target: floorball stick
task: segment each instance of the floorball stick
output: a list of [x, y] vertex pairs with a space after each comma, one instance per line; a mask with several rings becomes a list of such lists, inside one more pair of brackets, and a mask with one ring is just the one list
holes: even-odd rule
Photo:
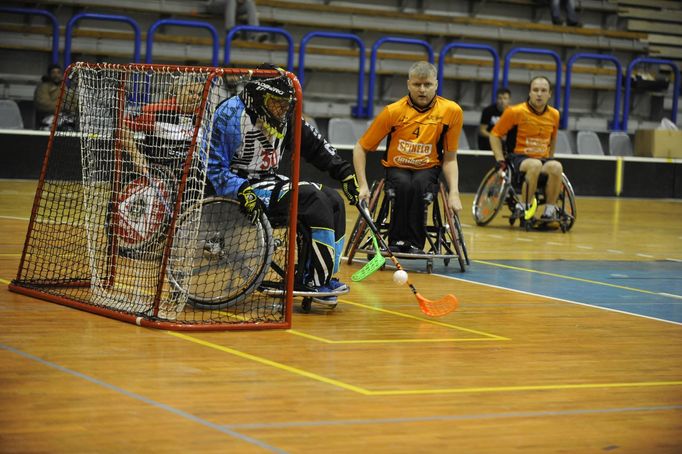
[[[457, 309], [459, 303], [456, 297], [452, 294], [448, 294], [438, 300], [434, 301], [429, 300], [420, 294], [412, 283], [407, 279], [407, 284], [415, 296], [423, 313], [433, 317], [437, 317], [445, 315]], [[398, 270], [403, 270], [402, 266], [393, 254], [380, 234], [369, 213], [365, 200], [361, 200], [357, 205], [358, 209], [368, 226]]]

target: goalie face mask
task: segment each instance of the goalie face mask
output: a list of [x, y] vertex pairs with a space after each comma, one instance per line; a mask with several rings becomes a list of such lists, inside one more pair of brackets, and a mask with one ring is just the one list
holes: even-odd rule
[[293, 108], [294, 98], [294, 92], [293, 87], [289, 78], [283, 75], [275, 78], [258, 80], [253, 80], [247, 83], [240, 95], [248, 112], [263, 121], [265, 128], [273, 130], [280, 134], [282, 134], [286, 125], [288, 116]]

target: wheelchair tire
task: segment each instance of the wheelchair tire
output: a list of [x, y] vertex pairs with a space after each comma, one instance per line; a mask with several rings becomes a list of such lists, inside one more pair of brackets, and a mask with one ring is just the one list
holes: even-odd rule
[[155, 259], [162, 253], [163, 241], [166, 236], [172, 212], [171, 204], [175, 202], [176, 190], [176, 183], [169, 170], [159, 166], [150, 166], [149, 171], [149, 176], [138, 174], [132, 174], [122, 182], [120, 194], [112, 202], [115, 207], [115, 213], [112, 217], [112, 209], [107, 214], [108, 220], [115, 219], [113, 226], [113, 231], [116, 236], [119, 255], [133, 259]]
[[569, 231], [573, 226], [577, 217], [577, 212], [576, 208], [575, 195], [571, 184], [565, 174], [562, 174], [562, 187], [557, 204], [559, 211], [559, 217], [561, 230], [565, 233]]
[[443, 185], [440, 185], [440, 192], [443, 202], [443, 206], [442, 208], [448, 225], [447, 234], [449, 235], [452, 246], [454, 249], [462, 272], [465, 272], [469, 262], [461, 228], [461, 224], [457, 214], [451, 210], [447, 203], [447, 198], [445, 189]]
[[[355, 253], [363, 240], [367, 229], [367, 225], [362, 217], [363, 216], [358, 215], [348, 242], [346, 247], [345, 254], [347, 257], [347, 264], [352, 265]], [[373, 215], [382, 189], [384, 185], [384, 180], [378, 180], [380, 181], [375, 181], [370, 189], [370, 199], [368, 208], [371, 215]]]
[[274, 251], [273, 231], [266, 216], [263, 212], [254, 225], [241, 213], [238, 201], [224, 197], [209, 197], [202, 203], [198, 234], [195, 241], [191, 241], [190, 237], [196, 221], [192, 215], [180, 221], [176, 230], [173, 249], [182, 248], [185, 241], [187, 248], [194, 243], [194, 252], [191, 264], [183, 267], [179, 260], [169, 259], [168, 274], [169, 282], [175, 289], [187, 293], [189, 304], [196, 308], [207, 310], [226, 309], [242, 301], [258, 288], [269, 270]]
[[[484, 226], [491, 222], [500, 210], [506, 199], [509, 188], [509, 178], [505, 178], [501, 177], [496, 169], [492, 168], [485, 175], [479, 186], [475, 196], [472, 208], [473, 217], [477, 225]], [[507, 172], [511, 172], [508, 168]]]

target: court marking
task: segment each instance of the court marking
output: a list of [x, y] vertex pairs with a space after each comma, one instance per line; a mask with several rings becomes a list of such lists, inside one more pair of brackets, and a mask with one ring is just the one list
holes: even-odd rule
[[434, 275], [471, 284], [483, 285], [486, 286], [507, 291], [511, 291], [522, 294], [549, 299], [572, 304], [619, 313], [625, 315], [634, 316], [657, 321], [678, 325], [682, 325], [682, 322], [679, 322], [672, 320], [663, 319], [633, 312], [629, 312], [609, 307], [602, 306], [576, 301], [558, 297], [546, 295], [508, 287], [504, 287], [492, 284], [482, 282], [474, 281], [447, 275], [434, 273]]
[[387, 396], [476, 393], [507, 392], [553, 390], [586, 389], [621, 388], [642, 387], [677, 386], [682, 385], [682, 381], [675, 381], [615, 383], [594, 383], [572, 384], [502, 386], [486, 387], [413, 389], [409, 390], [379, 390], [375, 391], [359, 386], [354, 385], [299, 368], [221, 345], [179, 332], [165, 331], [168, 335], [207, 347], [292, 374], [367, 396]]
[[515, 266], [503, 264], [480, 260], [473, 260], [473, 262], [491, 266], [537, 274], [569, 280], [587, 283], [609, 287], [625, 290], [660, 296], [669, 296], [669, 294], [630, 287], [598, 281], [570, 276], [549, 272], [536, 270]]
[[29, 360], [34, 361], [40, 364], [81, 379], [136, 400], [181, 417], [204, 426], [215, 430], [245, 442], [258, 446], [271, 452], [281, 453], [285, 453], [286, 451], [272, 446], [264, 442], [250, 436], [242, 434], [223, 425], [214, 423], [182, 410], [141, 395], [88, 375], [47, 360], [7, 345], [0, 343], [0, 349], [13, 353]]
[[396, 424], [422, 422], [456, 421], [519, 418], [539, 418], [558, 416], [593, 415], [617, 413], [674, 411], [682, 410], [682, 404], [677, 405], [671, 405], [631, 407], [555, 410], [533, 411], [523, 411], [496, 413], [466, 414], [458, 415], [441, 415], [414, 417], [363, 419], [349, 419], [327, 420], [260, 423], [225, 424], [225, 426], [234, 429], [272, 429], [302, 427], [317, 427], [351, 425]]

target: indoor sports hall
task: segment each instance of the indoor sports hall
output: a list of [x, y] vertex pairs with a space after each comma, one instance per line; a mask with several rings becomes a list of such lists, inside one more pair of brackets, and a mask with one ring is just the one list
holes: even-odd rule
[[[682, 5], [674, 1], [582, 0], [577, 25], [553, 19], [548, 2], [499, 0], [450, 2], [443, 0], [255, 0], [259, 22], [225, 29], [222, 1], [60, 2], [5, 2], [0, 8], [0, 78], [2, 82], [0, 133], [4, 161], [0, 175], [0, 453], [232, 452], [237, 453], [677, 453], [682, 451], [682, 141], [679, 113]], [[90, 232], [79, 261], [96, 269], [97, 251], [125, 243], [108, 202], [101, 209], [73, 208], [104, 187], [87, 173], [89, 159], [105, 155], [105, 149], [86, 156], [87, 128], [41, 130], [32, 96], [48, 65], [82, 61], [110, 71], [151, 62], [177, 72], [188, 66], [236, 68], [230, 77], [268, 61], [282, 66], [301, 82], [302, 112], [327, 137], [344, 159], [352, 160], [352, 147], [382, 108], [406, 94], [407, 69], [416, 60], [430, 60], [439, 68], [439, 94], [457, 102], [465, 112], [458, 154], [462, 210], [457, 217], [460, 252], [428, 259], [400, 255], [398, 259], [421, 298], [436, 301], [451, 294], [459, 302], [456, 310], [437, 317], [426, 315], [409, 286], [395, 283], [392, 261], [360, 281], [352, 278], [375, 256], [363, 247], [342, 258], [339, 279], [351, 287], [334, 308], [294, 296], [291, 311], [273, 303], [288, 323], [240, 326], [239, 315], [232, 317], [233, 329], [189, 329], [177, 323], [157, 324], [156, 313], [129, 311], [117, 319], [110, 317], [123, 307], [102, 303], [54, 302], [14, 291], [33, 259], [68, 268], [77, 255], [67, 247], [71, 230], [44, 214], [82, 211], [118, 240], [102, 239]], [[530, 77], [541, 74], [556, 84], [551, 103], [562, 113], [556, 157], [563, 164], [570, 225], [554, 229], [511, 224], [506, 198], [483, 184], [495, 164], [491, 151], [477, 149], [479, 118], [499, 87], [511, 87], [513, 104], [525, 101]], [[78, 136], [77, 156], [51, 158], [77, 183], [62, 186], [42, 157]], [[133, 251], [113, 253], [111, 268], [154, 261]], [[301, 177], [340, 189], [339, 183], [302, 161]], [[346, 241], [352, 241], [359, 222], [359, 209], [346, 203]], [[163, 270], [151, 284], [162, 294], [183, 277]], [[375, 182], [384, 177], [377, 153], [368, 157], [367, 175]], [[32, 235], [38, 228], [58, 233], [38, 250]], [[149, 284], [130, 278], [117, 286], [133, 295]], [[153, 241], [170, 245], [158, 254], [172, 263], [171, 241], [163, 235]], [[62, 189], [51, 198], [40, 195], [51, 185]], [[73, 285], [92, 289], [100, 277]], [[480, 209], [498, 210], [481, 223]], [[223, 315], [233, 309], [223, 305], [209, 312]]]

